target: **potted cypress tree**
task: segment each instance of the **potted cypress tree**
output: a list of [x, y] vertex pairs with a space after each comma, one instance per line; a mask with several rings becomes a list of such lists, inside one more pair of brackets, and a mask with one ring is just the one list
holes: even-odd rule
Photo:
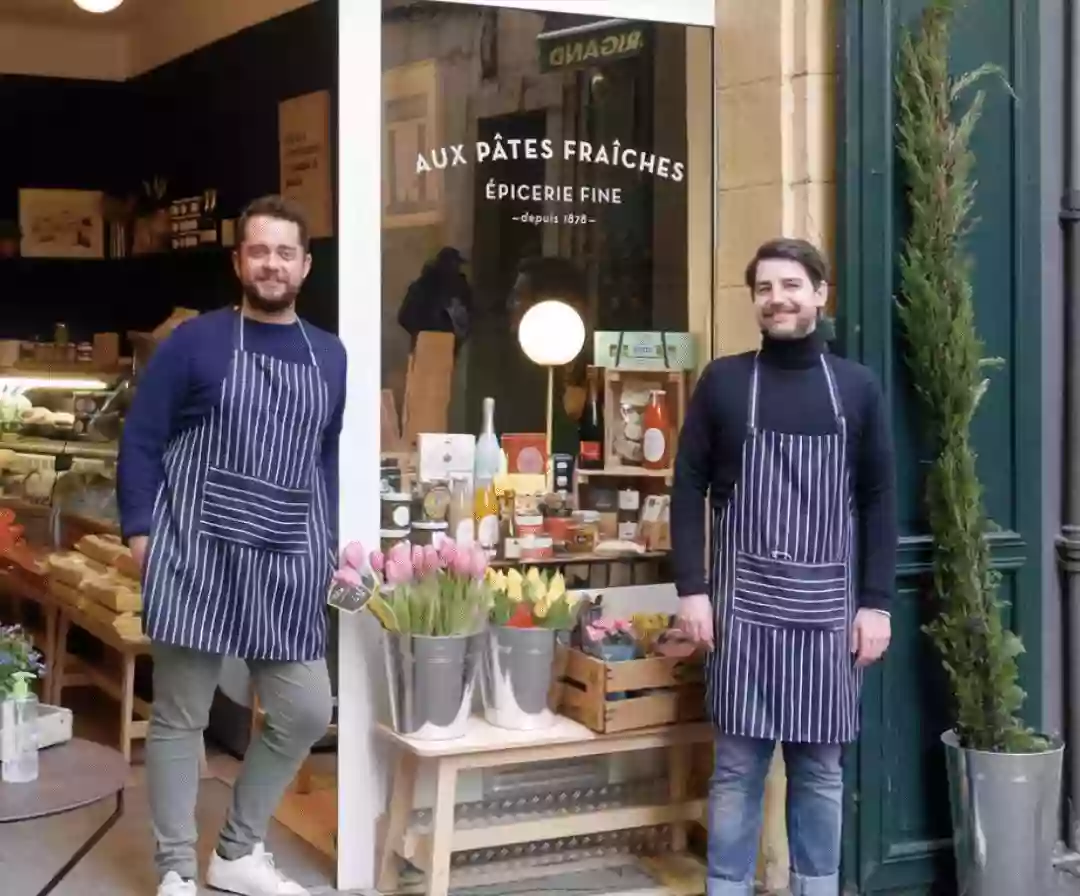
[[906, 177], [909, 224], [900, 260], [902, 296], [898, 311], [906, 342], [906, 357], [920, 404], [920, 416], [932, 455], [925, 482], [925, 504], [932, 541], [932, 583], [938, 614], [925, 630], [940, 653], [951, 686], [955, 726], [942, 736], [949, 778], [959, 895], [964, 896], [1015, 896], [1020, 893], [1047, 892], [1058, 822], [1063, 744], [1034, 733], [1018, 717], [1025, 695], [1019, 684], [1018, 656], [1024, 650], [1019, 638], [1006, 626], [986, 536], [993, 526], [986, 515], [971, 433], [972, 421], [988, 385], [987, 370], [1002, 363], [985, 357], [976, 329], [971, 259], [965, 247], [976, 190], [970, 139], [981, 115], [985, 94], [976, 91], [969, 103], [961, 102], [965, 90], [986, 75], [1003, 75], [996, 67], [986, 66], [954, 78], [948, 71], [953, 1], [929, 0], [916, 31], [903, 34], [897, 78], [898, 146]]

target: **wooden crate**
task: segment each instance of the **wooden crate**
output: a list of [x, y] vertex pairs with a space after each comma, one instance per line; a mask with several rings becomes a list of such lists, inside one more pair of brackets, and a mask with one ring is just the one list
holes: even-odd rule
[[[628, 475], [663, 476], [671, 471], [660, 471], [646, 470], [640, 465], [628, 464], [615, 453], [615, 440], [621, 424], [621, 411], [620, 406], [623, 389], [629, 386], [665, 390], [668, 407], [668, 416], [672, 424], [670, 436], [671, 445], [669, 451], [672, 466], [674, 461], [674, 449], [685, 418], [688, 388], [688, 373], [682, 370], [666, 370], [644, 371], [604, 368], [604, 408], [605, 426], [604, 449], [604, 475]], [[586, 471], [595, 474], [599, 471]]]
[[[702, 665], [674, 658], [658, 657], [611, 663], [606, 663], [577, 650], [560, 647], [556, 665], [560, 680], [559, 706], [562, 714], [600, 733], [612, 733], [699, 720], [704, 716], [705, 702]], [[626, 697], [615, 696], [626, 693]]]

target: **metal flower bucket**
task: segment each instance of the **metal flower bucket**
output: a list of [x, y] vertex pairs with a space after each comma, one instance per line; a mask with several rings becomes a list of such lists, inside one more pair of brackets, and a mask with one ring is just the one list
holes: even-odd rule
[[421, 740], [448, 740], [463, 736], [471, 713], [477, 675], [484, 647], [484, 634], [442, 637], [401, 634], [384, 631], [384, 651], [389, 692], [392, 729], [397, 733]]
[[945, 747], [953, 824], [958, 896], [1015, 896], [1026, 893], [1048, 893], [1052, 891], [1052, 855], [1057, 838], [1063, 747], [1059, 742], [1046, 752], [1017, 754], [985, 752], [960, 748], [954, 731], [941, 736]]
[[550, 727], [558, 717], [549, 704], [552, 690], [557, 637], [556, 630], [541, 628], [517, 628], [498, 626], [487, 631], [482, 669], [481, 684], [485, 718], [491, 725], [510, 730], [536, 730]]

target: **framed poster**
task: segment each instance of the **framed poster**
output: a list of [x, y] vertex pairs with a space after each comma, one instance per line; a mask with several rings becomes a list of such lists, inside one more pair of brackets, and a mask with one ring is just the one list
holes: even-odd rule
[[19, 223], [22, 232], [20, 250], [23, 257], [44, 258], [99, 259], [104, 257], [104, 244], [103, 193], [99, 191], [52, 189], [19, 189]]
[[288, 99], [279, 103], [280, 194], [300, 204], [306, 213], [312, 238], [331, 237], [334, 233], [334, 206], [330, 132], [331, 99], [329, 91], [324, 90]]
[[383, 162], [383, 228], [394, 228], [428, 226], [442, 223], [444, 178], [441, 168], [422, 173], [417, 170], [417, 157], [428, 148], [439, 145], [438, 66], [434, 58], [386, 70], [382, 79], [382, 96], [384, 129]]

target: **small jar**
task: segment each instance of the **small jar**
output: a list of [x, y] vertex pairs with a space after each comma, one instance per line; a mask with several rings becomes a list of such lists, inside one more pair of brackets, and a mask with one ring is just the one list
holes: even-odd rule
[[544, 525], [544, 518], [540, 515], [517, 515], [515, 518], [515, 527], [518, 538], [523, 538], [527, 536], [543, 534]]
[[413, 545], [422, 547], [430, 545], [439, 548], [447, 537], [449, 524], [445, 522], [423, 521], [412, 522], [410, 540]]
[[396, 492], [389, 492], [381, 495], [381, 529], [408, 529], [411, 521], [411, 496], [406, 493]]
[[440, 483], [431, 486], [423, 496], [422, 503], [423, 521], [443, 523], [447, 520], [451, 503], [451, 492], [447, 486]]
[[559, 515], [546, 517], [544, 528], [547, 535], [556, 543], [565, 543], [572, 519], [568, 516]]
[[385, 557], [396, 544], [408, 541], [410, 532], [404, 529], [382, 529], [380, 532], [380, 548]]

